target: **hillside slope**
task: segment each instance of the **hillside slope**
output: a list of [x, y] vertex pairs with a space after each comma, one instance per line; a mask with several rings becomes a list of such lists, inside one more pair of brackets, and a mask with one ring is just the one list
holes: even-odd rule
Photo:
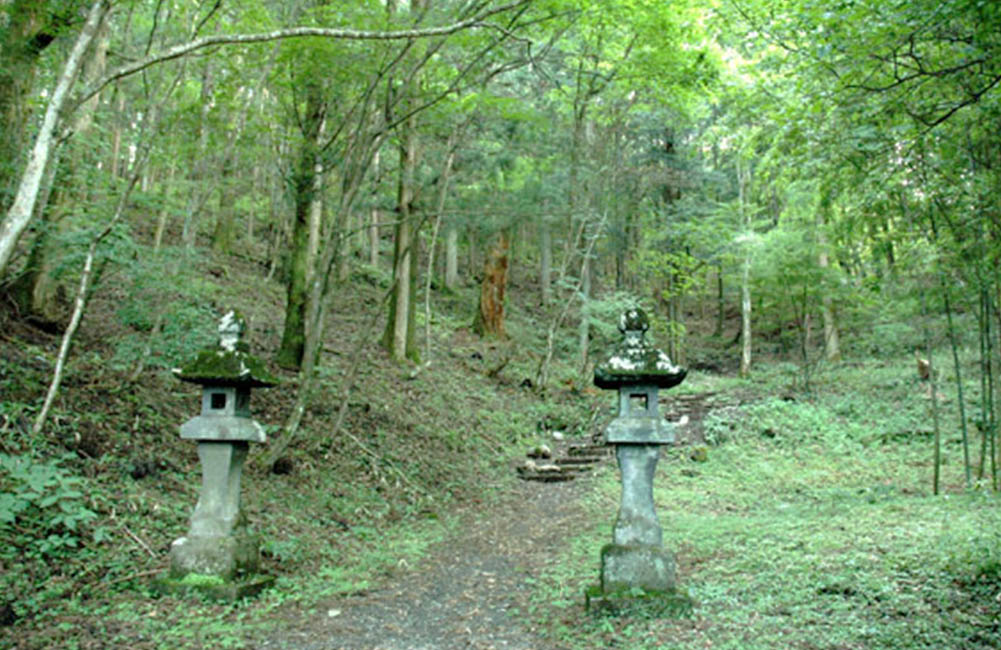
[[[201, 408], [198, 388], [176, 380], [168, 370], [213, 341], [217, 315], [233, 307], [248, 316], [250, 350], [269, 363], [280, 337], [283, 294], [278, 284], [264, 279], [261, 268], [228, 258], [202, 259], [188, 273], [205, 280], [205, 286], [158, 287], [151, 294], [124, 273], [108, 275], [92, 301], [75, 342], [60, 395], [41, 438], [30, 435], [31, 425], [49, 379], [60, 338], [5, 311], [0, 354], [2, 487], [22, 504], [15, 520], [2, 522], [1, 639], [18, 647], [100, 646], [114, 639], [131, 647], [155, 646], [148, 623], [137, 627], [126, 617], [101, 615], [129, 610], [150, 598], [149, 581], [166, 567], [169, 543], [184, 533], [201, 484], [195, 445], [179, 439], [178, 427]], [[263, 540], [265, 569], [279, 576], [278, 590], [264, 601], [269, 608], [288, 598], [309, 598], [318, 574], [328, 572], [322, 590], [352, 590], [385, 572], [401, 553], [418, 553], [446, 530], [454, 506], [487, 503], [514, 480], [513, 459], [552, 428], [583, 436], [600, 398], [560, 387], [543, 402], [526, 381], [533, 373], [543, 314], [527, 312], [514, 300], [509, 308], [511, 341], [485, 342], [468, 333], [475, 288], [433, 298], [430, 365], [403, 367], [390, 362], [378, 344], [385, 279], [371, 268], [352, 277], [334, 295], [317, 388], [299, 432], [273, 474], [262, 462], [267, 446], [253, 446], [243, 481], [244, 508]], [[294, 402], [298, 377], [271, 365], [282, 384], [254, 392], [250, 409], [274, 442]], [[156, 609], [176, 624], [185, 603], [164, 597]], [[348, 407], [341, 428], [335, 426], [346, 393]], [[222, 616], [222, 606], [204, 604], [208, 611]], [[344, 567], [334, 579], [329, 572]]]

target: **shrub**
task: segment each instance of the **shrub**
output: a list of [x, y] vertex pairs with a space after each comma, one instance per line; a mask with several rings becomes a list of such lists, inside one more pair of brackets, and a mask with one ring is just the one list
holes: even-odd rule
[[68, 549], [77, 547], [82, 526], [98, 516], [85, 506], [82, 488], [85, 480], [71, 475], [59, 465], [60, 459], [43, 462], [36, 461], [29, 456], [0, 454], [0, 558], [7, 560], [19, 557], [34, 559], [55, 559], [65, 554]]

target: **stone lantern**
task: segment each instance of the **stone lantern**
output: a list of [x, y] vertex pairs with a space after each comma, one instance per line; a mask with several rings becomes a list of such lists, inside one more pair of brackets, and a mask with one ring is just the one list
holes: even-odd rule
[[662, 547], [662, 531], [655, 512], [653, 498], [653, 480], [661, 446], [674, 443], [674, 427], [658, 413], [658, 391], [678, 385], [686, 377], [686, 371], [672, 364], [666, 354], [645, 342], [644, 338], [649, 325], [645, 312], [637, 308], [623, 312], [618, 328], [623, 334], [623, 341], [608, 359], [596, 367], [594, 377], [596, 387], [618, 390], [618, 416], [605, 428], [605, 442], [614, 446], [621, 474], [622, 490], [620, 507], [613, 531], [613, 542], [602, 548], [601, 555], [601, 593], [606, 596], [640, 588], [648, 592], [670, 592], [675, 588], [675, 563], [673, 554]]
[[248, 347], [241, 339], [246, 326], [243, 318], [231, 310], [221, 320], [219, 326], [219, 347], [203, 350], [194, 360], [173, 372], [180, 380], [202, 385], [201, 414], [184, 423], [179, 431], [182, 438], [196, 440], [203, 474], [201, 493], [191, 518], [188, 534], [171, 544], [169, 578], [163, 582], [198, 587], [204, 586], [220, 595], [239, 597], [255, 593], [274, 579], [257, 575], [259, 560], [257, 541], [249, 532], [245, 516], [240, 507], [240, 479], [250, 442], [264, 443], [266, 439], [264, 428], [250, 417], [249, 406], [251, 388], [273, 386], [276, 382], [259, 360], [248, 353]]

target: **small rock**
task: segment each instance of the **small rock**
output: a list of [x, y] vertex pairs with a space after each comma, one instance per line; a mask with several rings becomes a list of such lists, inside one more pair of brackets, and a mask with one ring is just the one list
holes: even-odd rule
[[534, 447], [527, 455], [529, 458], [540, 459], [547, 459], [552, 457], [552, 450], [545, 444]]
[[564, 434], [560, 431], [553, 431], [552, 434], [553, 439], [557, 441], [563, 441], [565, 438]]
[[689, 416], [686, 414], [680, 418], [677, 424], [677, 426], [682, 427], [688, 424], [689, 422]]
[[529, 459], [524, 462], [523, 468], [527, 471], [543, 473], [548, 472], [560, 472], [562, 471], [560, 467], [552, 463], [536, 464], [533, 460]]
[[338, 616], [341, 614], [341, 610], [337, 609], [330, 609], [327, 613], [328, 617], [333, 618]]

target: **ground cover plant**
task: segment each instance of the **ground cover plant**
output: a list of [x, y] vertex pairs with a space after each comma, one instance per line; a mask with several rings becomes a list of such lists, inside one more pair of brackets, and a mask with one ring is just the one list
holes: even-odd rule
[[[905, 358], [890, 363], [875, 360], [829, 367], [818, 376], [819, 387], [808, 397], [788, 393], [791, 366], [779, 363], [750, 380], [726, 381], [727, 390], [739, 391], [742, 403], [705, 417], [706, 460], [696, 463], [691, 444], [665, 451], [655, 484], [655, 497], [667, 547], [678, 553], [681, 588], [697, 603], [688, 615], [664, 616], [639, 604], [613, 614], [582, 611], [583, 590], [594, 578], [575, 569], [595, 565], [601, 545], [608, 542], [610, 523], [598, 524], [572, 542], [570, 550], [541, 582], [531, 614], [539, 618], [555, 644], [570, 648], [617, 647], [640, 648], [994, 648], [1001, 644], [1001, 540], [998, 501], [987, 480], [966, 491], [958, 431], [950, 430], [945, 446], [942, 495], [932, 495], [932, 436], [920, 434], [929, 417], [929, 398]], [[607, 472], [591, 505], [597, 521], [614, 516], [618, 491], [617, 475]], [[685, 389], [711, 392], [723, 386], [716, 378], [694, 376]]]
[[[1001, 3], [982, 0], [851, 0], [671, 0], [242, 0], [6, 0], [0, 3], [0, 645], [19, 647], [253, 647], [268, 650], [411, 643], [357, 632], [407, 623], [426, 646], [497, 647], [999, 647], [994, 495], [1001, 489], [1001, 174], [1001, 38]], [[517, 482], [602, 458], [591, 448], [571, 460], [568, 444], [592, 442], [614, 412], [613, 397], [593, 387], [594, 366], [619, 339], [618, 314], [639, 305], [652, 317], [649, 337], [691, 376], [665, 398], [682, 443], [665, 451], [656, 493], [692, 608], [667, 614], [649, 597], [617, 615], [591, 615], [580, 606], [617, 504], [615, 469], [599, 464], [597, 479], [556, 488]], [[199, 395], [170, 372], [216, 338], [216, 319], [233, 307], [249, 320], [249, 347], [281, 381], [251, 400], [270, 442], [252, 447], [243, 483], [244, 510], [262, 536], [263, 567], [279, 579], [260, 599], [226, 606], [150, 592], [199, 495], [199, 458], [176, 428], [199, 411]], [[406, 599], [419, 591], [446, 603], [438, 613]]]
[[[214, 313], [201, 294], [186, 296], [203, 316], [176, 333], [166, 326], [158, 336], [168, 355], [131, 379], [135, 358], [123, 363], [120, 342], [136, 335], [134, 320], [153, 318], [148, 305], [129, 302], [129, 319], [116, 318], [122, 303], [94, 301], [95, 327], [82, 333], [81, 344], [91, 352], [73, 363], [73, 389], [53, 412], [49, 438], [30, 435], [30, 422], [38, 407], [34, 397], [45, 379], [45, 360], [53, 340], [25, 327], [0, 363], [0, 377], [6, 386], [0, 471], [1, 594], [0, 645], [16, 647], [244, 647], [282, 621], [304, 616], [335, 595], [362, 593], [390, 581], [403, 568], [417, 566], [427, 547], [455, 530], [455, 507], [488, 507], [514, 479], [511, 459], [554, 427], [579, 437], [591, 411], [588, 400], [562, 389], [543, 402], [519, 383], [529, 364], [516, 358], [504, 374], [486, 374], [500, 359], [496, 344], [469, 335], [468, 298], [447, 303], [432, 333], [433, 363], [416, 371], [388, 361], [365, 330], [370, 320], [361, 306], [378, 299], [382, 288], [361, 278], [338, 307], [344, 315], [317, 371], [317, 397], [278, 469], [265, 466], [265, 448], [252, 448], [241, 489], [245, 509], [260, 538], [265, 570], [278, 577], [276, 586], [254, 601], [232, 605], [159, 596], [151, 581], [165, 570], [169, 543], [184, 533], [199, 492], [200, 468], [194, 445], [178, 438], [178, 427], [200, 409], [198, 390], [175, 380], [168, 369], [186, 359], [186, 349], [213, 343]], [[238, 289], [257, 282], [255, 268], [232, 266], [220, 289], [228, 301], [251, 318], [250, 342], [263, 357], [278, 344], [276, 328], [269, 326], [268, 309], [277, 285], [259, 285], [254, 295]], [[276, 367], [284, 382], [273, 390], [256, 390], [250, 405], [274, 442], [294, 399], [295, 376]], [[344, 377], [356, 365], [341, 434], [332, 434], [344, 393]], [[524, 328], [522, 312], [509, 314], [514, 329]]]

